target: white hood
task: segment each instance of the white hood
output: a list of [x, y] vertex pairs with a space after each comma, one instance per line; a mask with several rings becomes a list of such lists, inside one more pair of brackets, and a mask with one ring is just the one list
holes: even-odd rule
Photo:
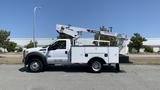
[[41, 47], [37, 47], [35, 48], [31, 48], [25, 50], [27, 51], [39, 51], [39, 50], [44, 48]]
[[39, 47], [35, 47], [37, 48], [30, 48], [25, 50], [26, 54], [33, 52], [39, 52], [43, 54], [45, 54], [47, 50], [47, 48]]

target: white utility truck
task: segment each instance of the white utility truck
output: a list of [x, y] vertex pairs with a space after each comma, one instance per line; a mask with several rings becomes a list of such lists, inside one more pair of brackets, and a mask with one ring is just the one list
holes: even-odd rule
[[[117, 71], [121, 70], [120, 69], [119, 64], [119, 47], [111, 47], [109, 41], [96, 40], [92, 41], [95, 43], [92, 45], [76, 45], [75, 43], [76, 41], [80, 36], [82, 32], [86, 32], [97, 33], [95, 32], [97, 31], [88, 29], [75, 27], [64, 25], [58, 25], [57, 24], [56, 29], [59, 33], [63, 33], [69, 35], [73, 37], [73, 41], [72, 41], [69, 39], [57, 39], [54, 43], [49, 45], [45, 47], [42, 47], [32, 48], [24, 50], [23, 57], [23, 62], [26, 68], [27, 67], [30, 71], [34, 72], [38, 72], [41, 71], [46, 67], [49, 65], [62, 64], [88, 64], [92, 72], [100, 72], [105, 64], [106, 65], [114, 64]], [[116, 34], [114, 34], [110, 32], [100, 32], [104, 35], [112, 36], [116, 37]], [[104, 46], [99, 45], [102, 43], [107, 43], [102, 45]]]

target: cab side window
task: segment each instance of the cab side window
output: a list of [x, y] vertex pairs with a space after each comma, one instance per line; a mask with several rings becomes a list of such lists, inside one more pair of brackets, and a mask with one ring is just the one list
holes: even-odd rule
[[56, 47], [57, 45], [57, 49], [66, 49], [66, 41], [58, 41]]
[[58, 41], [54, 43], [56, 44], [53, 44], [51, 50], [62, 49], [66, 49], [66, 41], [65, 40], [63, 41]]

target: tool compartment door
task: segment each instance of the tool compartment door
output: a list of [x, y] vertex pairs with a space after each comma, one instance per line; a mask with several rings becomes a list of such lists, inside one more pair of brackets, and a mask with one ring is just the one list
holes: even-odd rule
[[84, 48], [85, 47], [72, 47], [71, 50], [71, 63], [82, 63], [86, 62], [85, 59], [84, 55], [85, 57]]
[[117, 47], [109, 47], [109, 55], [108, 53], [109, 57], [109, 63], [119, 63], [119, 48]]

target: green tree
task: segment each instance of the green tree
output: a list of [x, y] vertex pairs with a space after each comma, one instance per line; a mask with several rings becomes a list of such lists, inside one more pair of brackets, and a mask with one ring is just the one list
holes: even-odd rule
[[17, 52], [22, 52], [23, 50], [23, 48], [22, 47], [18, 47], [17, 50]]
[[33, 42], [32, 40], [24, 47], [27, 48], [33, 48], [34, 47], [34, 43], [35, 43], [36, 48], [38, 43], [36, 42]]
[[111, 47], [112, 46], [116, 46], [117, 43], [116, 38], [117, 37], [113, 37], [100, 34], [100, 31], [105, 31], [108, 32], [110, 31], [106, 29], [108, 28], [106, 28], [103, 26], [101, 26], [100, 29], [99, 33], [98, 31], [95, 35], [94, 38], [96, 40], [100, 40], [98, 39], [103, 40], [111, 41], [110, 42]]
[[132, 52], [132, 48], [133, 49], [137, 50], [138, 54], [141, 47], [142, 49], [143, 45], [143, 41], [145, 41], [147, 40], [138, 33], [133, 33], [135, 34], [131, 37], [130, 41], [131, 40], [129, 44], [128, 43], [129, 51], [130, 52]]
[[2, 30], [1, 28], [0, 33], [0, 47], [4, 48], [5, 50], [7, 47], [7, 43], [9, 42], [9, 38], [8, 37], [10, 36], [10, 32], [5, 30]]
[[153, 47], [149, 46], [144, 46], [144, 51], [147, 52], [153, 53]]
[[6, 46], [6, 48], [8, 52], [14, 52], [16, 49], [17, 44], [15, 42], [9, 41], [6, 43], [7, 48]]

